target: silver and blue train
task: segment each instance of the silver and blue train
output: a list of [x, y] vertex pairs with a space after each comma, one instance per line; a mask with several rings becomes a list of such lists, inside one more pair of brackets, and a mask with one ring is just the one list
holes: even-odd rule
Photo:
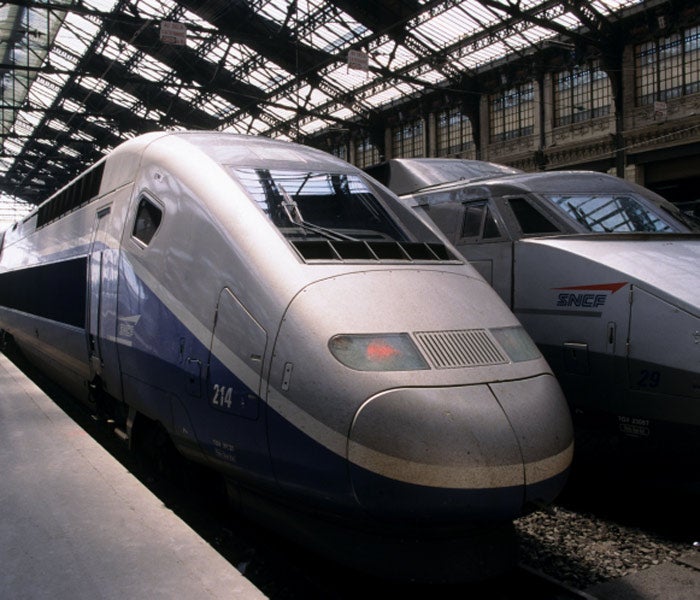
[[650, 190], [611, 175], [582, 171], [526, 173], [494, 163], [454, 159], [394, 159], [368, 170], [443, 233], [493, 287], [520, 320], [554, 370], [573, 409], [576, 422], [655, 449], [696, 449], [700, 424], [700, 222]]
[[429, 576], [474, 578], [489, 576], [489, 546], [494, 565], [505, 556], [487, 542], [460, 565], [456, 559], [465, 539], [489, 540], [488, 533], [554, 499], [563, 488], [573, 454], [573, 433], [567, 404], [547, 362], [508, 307], [454, 248], [388, 191], [357, 168], [322, 152], [286, 142], [214, 132], [151, 133], [125, 142], [3, 234], [0, 249], [0, 328], [44, 371], [100, 413], [108, 414], [129, 442], [171, 440], [181, 455], [220, 471], [246, 506], [284, 506], [296, 516], [287, 520], [300, 538], [314, 538], [334, 527], [353, 532], [353, 541], [372, 542], [345, 559], [377, 568], [395, 551], [414, 551], [418, 562], [427, 564], [444, 549], [442, 564]]

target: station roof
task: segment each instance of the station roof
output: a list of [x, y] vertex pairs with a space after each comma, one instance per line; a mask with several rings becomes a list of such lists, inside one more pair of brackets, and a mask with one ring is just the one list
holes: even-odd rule
[[148, 131], [175, 129], [215, 129], [301, 141], [322, 130], [352, 131], [365, 127], [372, 114], [408, 97], [451, 85], [466, 73], [476, 73], [511, 55], [525, 55], [549, 40], [565, 40], [605, 30], [628, 7], [640, 4], [639, 0], [53, 0], [0, 2], [0, 71], [1, 111], [0, 192], [8, 197], [38, 204], [121, 141]]

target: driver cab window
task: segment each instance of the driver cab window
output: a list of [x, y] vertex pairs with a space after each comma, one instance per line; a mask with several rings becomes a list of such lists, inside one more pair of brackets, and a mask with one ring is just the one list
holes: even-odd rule
[[424, 210], [434, 223], [451, 242], [455, 243], [459, 236], [460, 223], [462, 223], [464, 207], [460, 203], [452, 202], [442, 202], [444, 203], [430, 205], [426, 203]]
[[500, 239], [502, 235], [487, 201], [474, 202], [466, 203], [462, 225], [461, 238], [468, 238], [472, 241], [477, 241], [492, 239]]
[[142, 198], [139, 203], [132, 236], [147, 245], [150, 243], [158, 228], [162, 219], [162, 210], [146, 198]]
[[510, 198], [507, 202], [516, 218], [521, 230], [524, 235], [535, 234], [556, 233], [561, 230], [533, 206], [525, 198]]

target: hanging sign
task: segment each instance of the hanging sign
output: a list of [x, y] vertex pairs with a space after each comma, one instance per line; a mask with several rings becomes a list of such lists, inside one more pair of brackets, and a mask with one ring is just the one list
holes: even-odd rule
[[369, 57], [367, 53], [361, 51], [353, 50], [348, 50], [347, 63], [348, 69], [362, 70], [363, 71], [368, 72], [369, 68]]
[[180, 45], [186, 45], [187, 31], [186, 25], [183, 23], [168, 21], [162, 21], [160, 24], [160, 41], [167, 44]]

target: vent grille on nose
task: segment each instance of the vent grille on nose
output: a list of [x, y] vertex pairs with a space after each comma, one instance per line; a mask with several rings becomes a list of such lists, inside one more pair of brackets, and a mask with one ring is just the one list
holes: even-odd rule
[[503, 364], [509, 361], [485, 329], [477, 329], [475, 330], [462, 330], [427, 332], [416, 332], [414, 335], [422, 350], [434, 367], [438, 369]]

